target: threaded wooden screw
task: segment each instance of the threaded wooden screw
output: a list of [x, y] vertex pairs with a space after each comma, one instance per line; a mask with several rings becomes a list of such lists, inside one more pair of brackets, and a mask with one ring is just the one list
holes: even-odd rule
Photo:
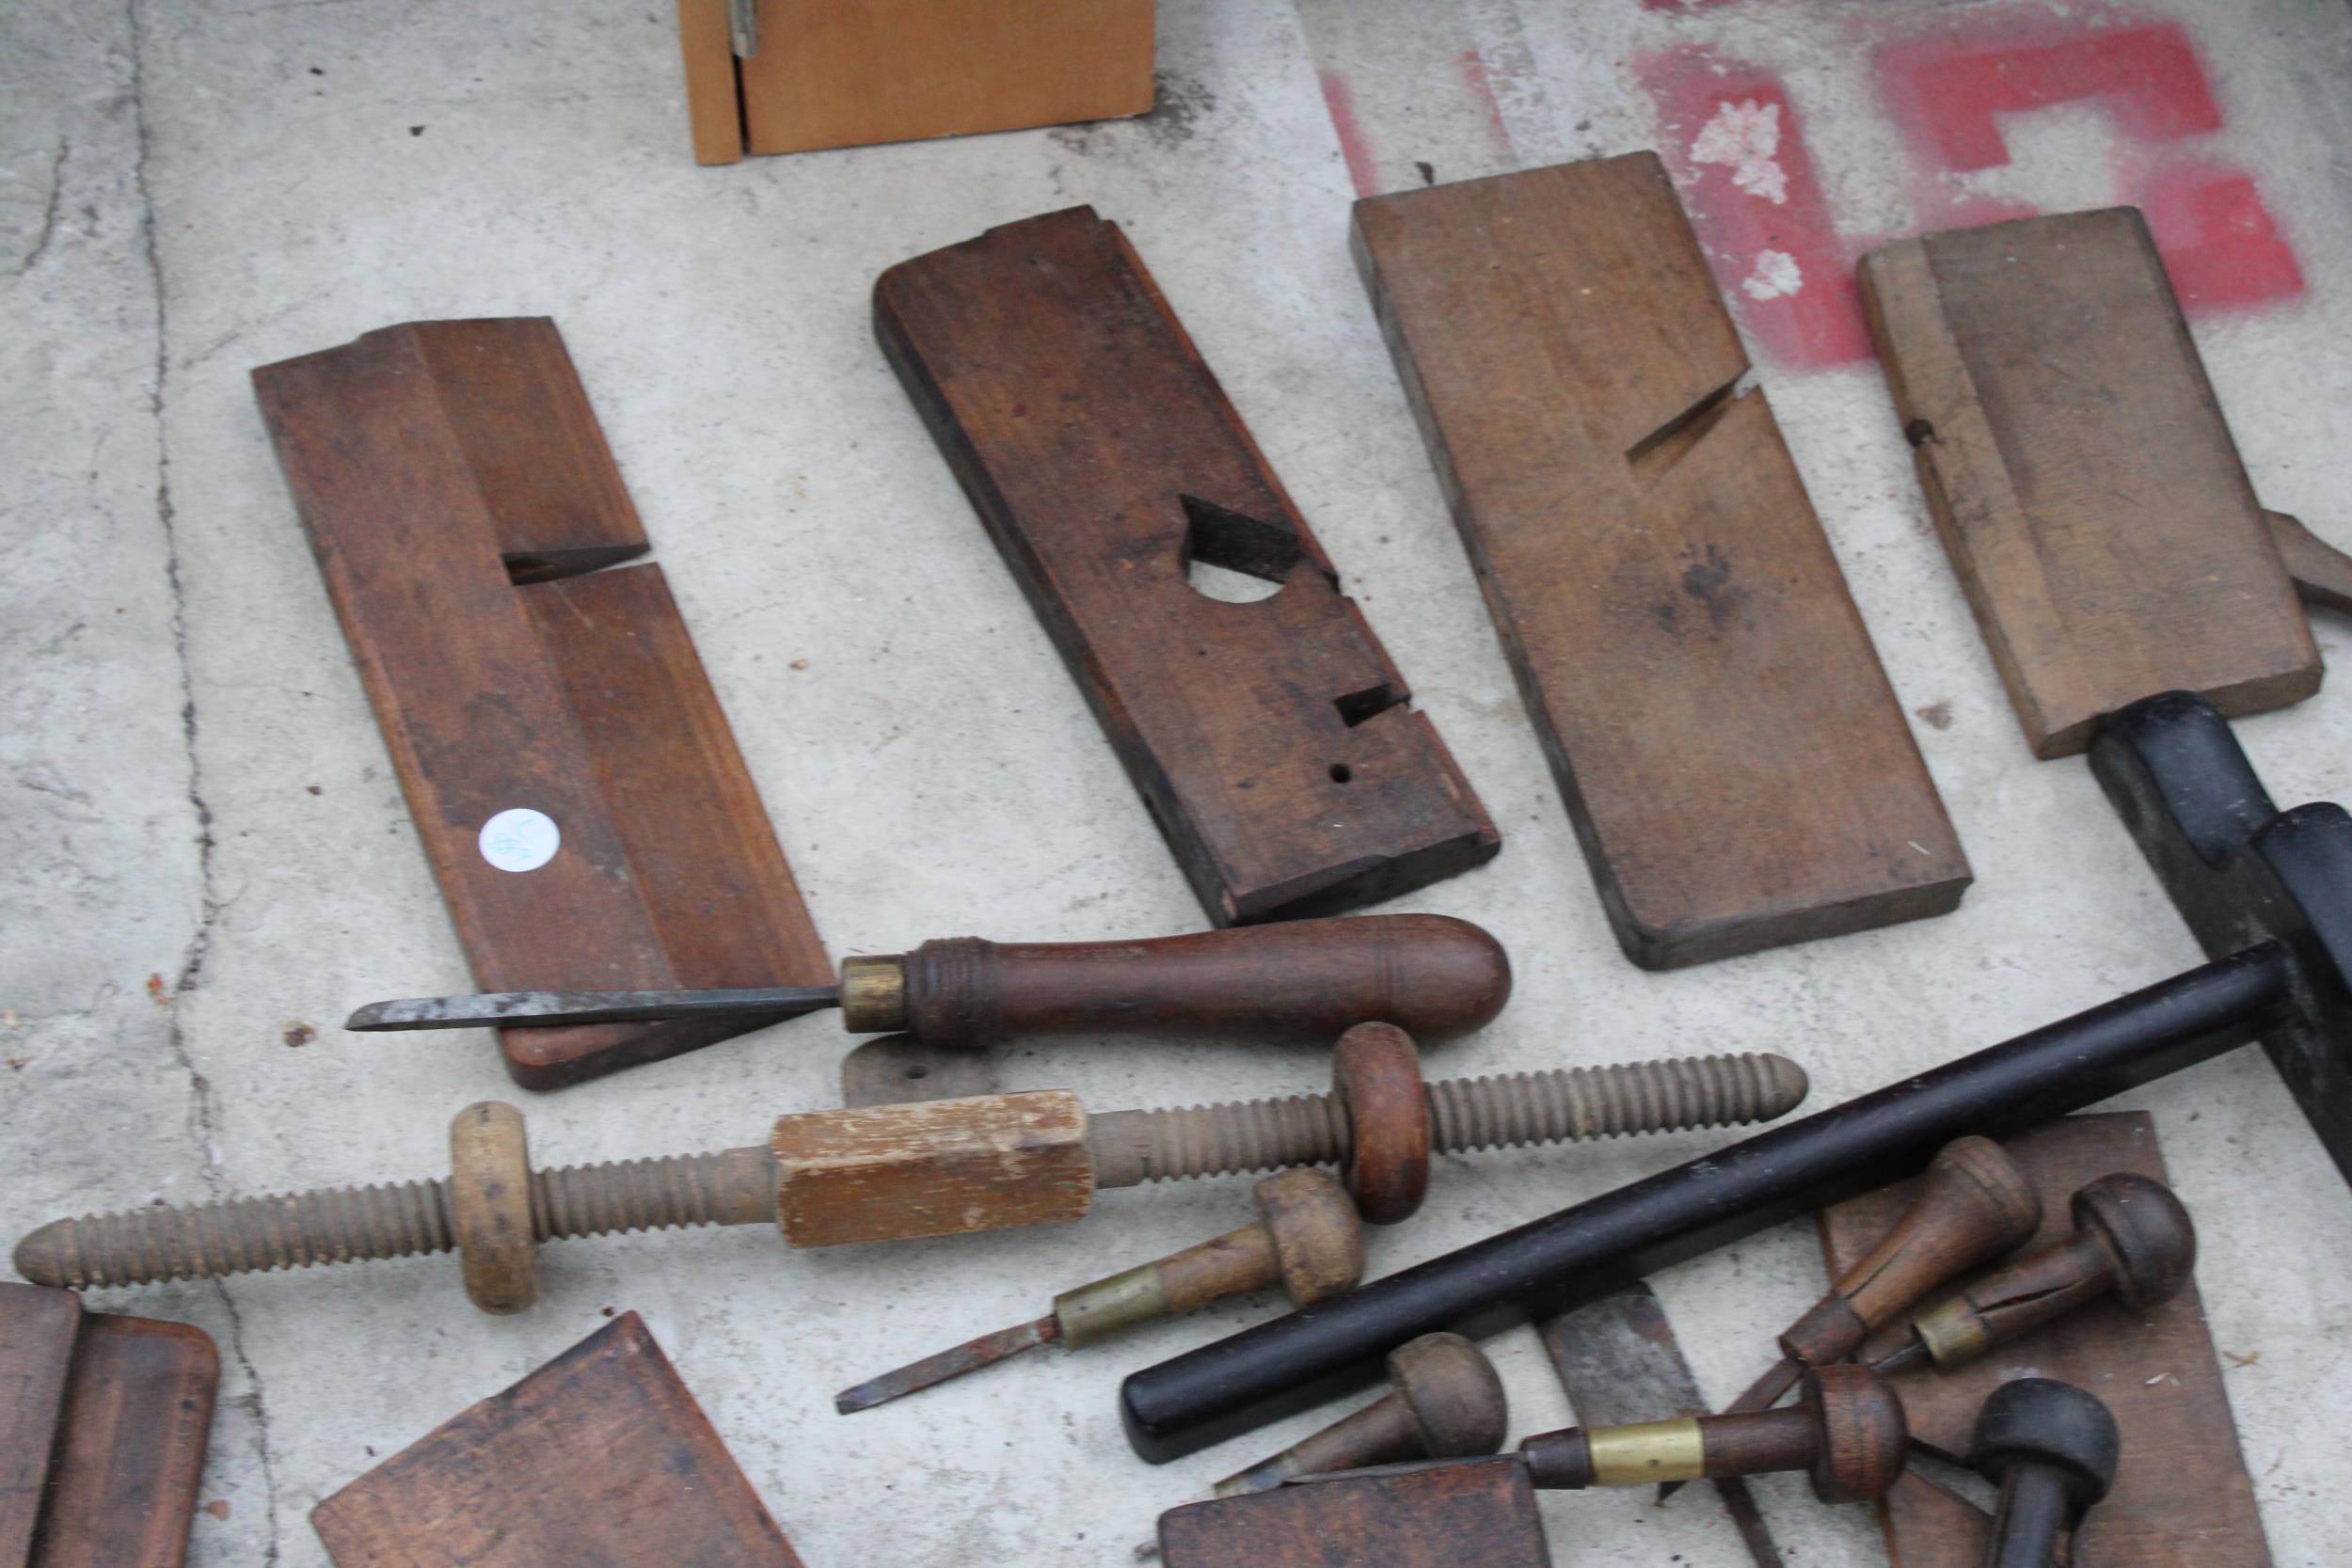
[[[13, 1254], [18, 1275], [33, 1283], [73, 1288], [105, 1287], [445, 1252], [456, 1248], [450, 1180], [424, 1180], [136, 1210], [56, 1221], [24, 1237]], [[1515, 1074], [1428, 1084], [1436, 1152], [1736, 1124], [1775, 1118], [1801, 1102], [1808, 1086], [1802, 1069], [1778, 1055], [1734, 1055]], [[1090, 1118], [1087, 1140], [1099, 1187], [1344, 1161], [1352, 1144], [1347, 1113], [1332, 1095], [1107, 1113]], [[532, 1233], [536, 1242], [644, 1229], [776, 1222], [776, 1163], [766, 1147], [529, 1171]]]

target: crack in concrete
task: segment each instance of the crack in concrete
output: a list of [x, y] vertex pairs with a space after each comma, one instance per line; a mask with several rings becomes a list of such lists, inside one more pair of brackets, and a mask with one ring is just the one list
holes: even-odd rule
[[56, 230], [61, 205], [65, 172], [71, 147], [70, 138], [61, 136], [56, 153], [53, 161], [52, 179], [40, 226], [32, 246], [22, 261], [10, 269], [9, 276], [19, 277], [28, 276], [44, 256]]
[[[182, 677], [182, 725], [188, 764], [186, 796], [197, 817], [199, 918], [183, 953], [173, 994], [185, 994], [199, 985], [222, 906], [216, 891], [212, 813], [204, 795], [194, 675], [177, 517], [172, 497], [168, 428], [165, 418], [169, 369], [168, 309], [155, 202], [148, 175], [154, 144], [145, 99], [145, 63], [148, 40], [145, 0], [126, 0], [131, 68], [130, 95], [135, 135], [133, 184], [140, 203], [140, 241], [154, 304], [155, 349], [150, 402], [156, 436], [157, 472], [156, 512], [165, 546], [165, 570], [171, 601], [170, 633]], [[264, 1384], [246, 1348], [242, 1313], [225, 1280], [213, 1281], [229, 1323], [229, 1348], [251, 1392], [242, 1401], [253, 1418], [268, 1532], [262, 1568], [276, 1568], [281, 1557], [281, 1528]], [[215, 1199], [227, 1196], [216, 1136], [217, 1117], [213, 1086], [193, 1057], [181, 1010], [173, 1007], [167, 1031], [169, 1049], [190, 1085], [189, 1132], [199, 1147], [205, 1182]]]

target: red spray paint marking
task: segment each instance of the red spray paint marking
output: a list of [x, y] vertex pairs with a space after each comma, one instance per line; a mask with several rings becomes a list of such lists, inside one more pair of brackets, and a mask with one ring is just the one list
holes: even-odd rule
[[[1868, 359], [1872, 356], [1852, 272], [1853, 250], [1840, 239], [1806, 148], [1800, 119], [1784, 87], [1771, 71], [1691, 46], [1640, 63], [1640, 78], [1662, 113], [1666, 156], [1718, 283], [1756, 339], [1775, 358], [1801, 367], [1827, 367]], [[1752, 156], [1740, 160], [1730, 150], [1743, 144]]]
[[1500, 103], [1484, 57], [1475, 46], [1463, 52], [1458, 61], [1465, 83], [1471, 95], [1484, 108], [1491, 138], [1498, 149], [1506, 151], [1514, 150], [1513, 140], [1503, 119]]
[[[2249, 306], [2298, 295], [2306, 287], [2299, 266], [2250, 175], [2234, 166], [2193, 155], [2184, 144], [2222, 129], [2224, 119], [2191, 40], [2178, 24], [2117, 22], [2097, 25], [2021, 8], [1997, 27], [1946, 31], [1887, 44], [1875, 56], [1890, 112], [1923, 172], [1943, 177], [2005, 166], [2011, 160], [1997, 117], [2070, 103], [2092, 103], [2106, 113], [2127, 150], [2120, 162], [2117, 200], [2142, 208], [2179, 296], [2190, 310]], [[2026, 215], [2029, 210], [1969, 196], [1947, 177], [1919, 181], [1919, 214], [1923, 227], [1943, 227]]]
[[1342, 150], [1356, 193], [1360, 198], [1377, 194], [1377, 182], [1372, 150], [1355, 113], [1352, 91], [1344, 79], [1336, 72], [1324, 71], [1319, 78], [1327, 111]]
[[1879, 51], [1877, 63], [1894, 119], [1934, 168], [1964, 172], [2008, 165], [2011, 159], [1995, 117], [2069, 103], [2095, 102], [2111, 116], [2122, 135], [2137, 141], [2164, 141], [2218, 131], [2223, 120], [2193, 48], [2177, 25], [2086, 28], [2031, 17], [1971, 34], [1893, 43]]

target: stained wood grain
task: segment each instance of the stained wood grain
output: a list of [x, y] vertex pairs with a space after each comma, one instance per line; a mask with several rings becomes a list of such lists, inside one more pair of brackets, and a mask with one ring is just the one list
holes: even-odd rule
[[741, 103], [728, 22], [726, 0], [678, 0], [676, 5], [691, 148], [696, 163], [707, 166], [738, 162], [744, 154]]
[[[1004, 227], [890, 268], [874, 291], [877, 334], [904, 385], [1086, 696], [1214, 922], [1222, 925], [1328, 913], [1400, 894], [1485, 862], [1501, 847], [1491, 821], [1385, 653], [1118, 226], [1076, 207]], [[1199, 561], [1280, 585], [1272, 596], [1241, 603], [1209, 596], [1187, 579]]]
[[1154, 0], [759, 0], [760, 51], [740, 66], [742, 102], [750, 151], [772, 153], [1002, 130], [1141, 114], [1153, 105]]
[[626, 1313], [511, 1387], [480, 1402], [317, 1505], [310, 1518], [336, 1568], [801, 1568], [801, 1562], [637, 1314]]
[[90, 1313], [75, 1347], [52, 1481], [30, 1568], [180, 1568], [185, 1558], [207, 1452], [219, 1370], [218, 1354], [209, 1335], [189, 1324]]
[[[658, 566], [573, 576], [644, 551], [644, 536], [553, 324], [539, 319], [421, 323], [373, 332], [343, 347], [261, 368], [253, 377], [278, 451], [477, 983], [486, 990], [828, 983], [831, 968]], [[528, 1086], [548, 1087], [740, 1033], [756, 1020], [501, 1030], [508, 1070]], [[489, 864], [477, 841], [489, 816], [514, 806], [539, 810], [559, 825], [563, 847], [546, 866], [516, 874]]]
[[798, 1248], [981, 1231], [1080, 1218], [1089, 1210], [1096, 1184], [1086, 1139], [1087, 1115], [1074, 1095], [1056, 1090], [803, 1113], [778, 1118], [770, 1139], [778, 1172], [777, 1216], [786, 1240]]
[[1550, 1568], [1551, 1561], [1525, 1464], [1514, 1456], [1461, 1464], [1420, 1474], [1319, 1481], [1180, 1507], [1162, 1514], [1159, 1524], [1160, 1559], [1166, 1568]]
[[[1907, 1373], [1898, 1379], [1914, 1441], [1954, 1458], [1965, 1454], [1979, 1409], [1994, 1386], [2020, 1376], [2044, 1376], [2075, 1384], [2107, 1403], [2122, 1433], [2122, 1463], [2113, 1492], [2087, 1519], [2073, 1568], [2269, 1568], [2270, 1560], [2198, 1291], [2193, 1283], [2179, 1294], [2137, 1315], [2108, 1296], [2020, 1338], [1952, 1373]], [[2032, 1179], [2042, 1201], [2043, 1227], [2023, 1249], [2037, 1250], [2072, 1233], [2070, 1200], [2075, 1189], [2106, 1174], [2127, 1171], [2165, 1181], [2166, 1170], [2150, 1116], [2134, 1112], [2071, 1116], [2005, 1141], [2004, 1147]], [[1914, 1474], [1894, 1489], [1881, 1511], [1890, 1547], [1902, 1568], [1978, 1568], [1988, 1533], [1986, 1517]], [[1829, 1208], [1820, 1219], [1828, 1271], [1837, 1277], [1870, 1250], [1911, 1199], [1915, 1183], [1906, 1182]], [[1865, 1344], [1857, 1358], [1869, 1361], [1897, 1348], [1908, 1329], [1897, 1323]]]
[[83, 1317], [78, 1297], [68, 1291], [18, 1283], [0, 1283], [0, 1568], [22, 1568], [28, 1559], [50, 1471], [73, 1349]]
[[1380, 197], [1355, 205], [1356, 255], [1457, 524], [1620, 943], [1637, 964], [1665, 969], [1948, 911], [1969, 881], [1966, 862], [1762, 392], [1732, 390], [1748, 366], [1661, 164], [1645, 152]]
[[2272, 709], [2312, 694], [2322, 678], [2318, 653], [2144, 221], [2135, 209], [2112, 209], [1940, 232], [1889, 245], [1866, 257], [1859, 269], [1867, 313], [1933, 516], [2035, 754], [2047, 758], [2082, 752], [2101, 716], [2168, 689], [2197, 691], [2229, 716]]

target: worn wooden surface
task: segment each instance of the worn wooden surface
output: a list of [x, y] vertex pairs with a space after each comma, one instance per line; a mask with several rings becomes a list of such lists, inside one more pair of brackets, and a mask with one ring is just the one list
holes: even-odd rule
[[50, 1470], [72, 1354], [82, 1317], [79, 1297], [68, 1291], [12, 1282], [0, 1282], [0, 1568], [23, 1568], [30, 1550]]
[[512, 1386], [474, 1405], [319, 1504], [310, 1518], [337, 1568], [800, 1568], [801, 1562], [637, 1314], [628, 1311]]
[[1359, 1023], [1387, 1022], [1431, 1041], [1450, 1038], [1492, 1022], [1509, 998], [1512, 975], [1507, 954], [1488, 931], [1454, 917], [1415, 914], [1295, 922], [1270, 927], [1079, 943], [999, 943], [971, 938], [930, 941], [905, 955], [906, 1015], [883, 1026], [904, 1025], [930, 1043], [977, 1047], [1026, 1034], [1103, 1032], [1199, 1035], [1205, 1037], [1327, 1044]]
[[770, 1145], [777, 1162], [778, 1224], [790, 1245], [805, 1247], [972, 1232], [1080, 1218], [1090, 1209], [1096, 1181], [1086, 1142], [1087, 1115], [1074, 1095], [1057, 1090], [787, 1115], [776, 1120]]
[[1472, 1461], [1420, 1474], [1313, 1482], [1180, 1507], [1160, 1516], [1160, 1560], [1165, 1568], [1549, 1568], [1551, 1561], [1526, 1467], [1515, 1457]]
[[[2046, 1376], [2075, 1384], [2107, 1402], [2122, 1433], [2122, 1463], [2113, 1493], [2090, 1515], [2073, 1568], [2268, 1568], [2270, 1559], [2197, 1290], [2192, 1283], [2178, 1295], [2136, 1315], [2109, 1296], [2039, 1329], [1951, 1373], [1908, 1372], [1898, 1379], [1914, 1440], [1955, 1459], [1965, 1453], [1978, 1411], [1993, 1387], [2022, 1375]], [[2150, 1116], [2134, 1112], [2073, 1116], [2007, 1140], [2004, 1146], [2031, 1177], [2042, 1199], [2043, 1222], [2029, 1249], [2060, 1240], [2074, 1228], [2069, 1201], [2076, 1188], [2111, 1172], [2133, 1172], [2163, 1181], [2167, 1176]], [[1914, 1472], [1894, 1489], [1881, 1511], [1891, 1550], [1903, 1568], [1978, 1568], [1986, 1536], [1987, 1520]], [[1867, 1253], [1909, 1201], [1915, 1183], [1906, 1182], [1830, 1208], [1821, 1222], [1829, 1273], [1839, 1275]], [[1872, 1360], [1903, 1343], [1908, 1328], [1897, 1323], [1864, 1345], [1859, 1358]]]
[[[1089, 702], [1212, 919], [1220, 925], [1327, 913], [1403, 893], [1490, 859], [1501, 839], [1426, 717], [1406, 705], [1409, 692], [1199, 354], [1119, 229], [1082, 206], [1016, 223], [890, 268], [874, 291], [877, 334], [907, 389]], [[1233, 603], [1192, 583], [1195, 562], [1279, 584], [1270, 597]]]
[[1893, 244], [1865, 258], [1860, 274], [1868, 319], [1934, 517], [2035, 754], [2047, 758], [2081, 752], [2101, 716], [2166, 689], [2196, 690], [2232, 716], [2274, 708], [2311, 695], [2322, 677], [2318, 653], [2143, 219], [2135, 209], [2109, 209], [1941, 232]]
[[83, 1312], [78, 1296], [67, 1291], [0, 1282], [0, 1568], [179, 1568], [184, 1557], [209, 1439], [219, 1359], [209, 1335], [188, 1324]]
[[740, 66], [741, 99], [750, 151], [771, 153], [967, 134], [1136, 115], [1153, 106], [1154, 0], [758, 0], [760, 49]]
[[726, 0], [677, 0], [676, 7], [691, 144], [695, 163], [707, 166], [739, 161], [744, 152], [741, 103], [728, 22]]
[[[478, 985], [488, 990], [828, 983], [831, 969], [658, 566], [569, 576], [643, 552], [645, 539], [552, 322], [517, 319], [424, 323], [382, 329], [343, 347], [258, 369], [254, 381], [282, 464]], [[694, 1047], [757, 1025], [739, 1020], [501, 1031], [509, 1071], [529, 1086], [548, 1086]], [[490, 865], [477, 843], [485, 821], [513, 806], [540, 810], [558, 824], [563, 846], [546, 865], [517, 874]]]
[[88, 1314], [76, 1345], [48, 1495], [29, 1568], [179, 1568], [184, 1560], [203, 1473], [219, 1371], [218, 1353], [209, 1336], [193, 1325], [105, 1314]]
[[1645, 967], [1674, 967], [1951, 911], [1970, 879], [1964, 857], [1762, 392], [1731, 393], [1748, 364], [1661, 164], [1645, 152], [1378, 197], [1356, 204], [1357, 256], [1477, 576], [1622, 946]]

